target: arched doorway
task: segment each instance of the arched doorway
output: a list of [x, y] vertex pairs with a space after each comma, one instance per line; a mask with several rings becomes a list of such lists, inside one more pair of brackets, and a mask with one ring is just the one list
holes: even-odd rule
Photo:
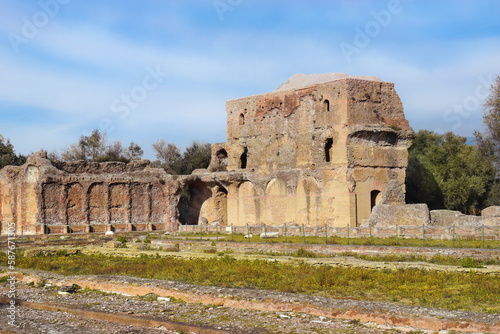
[[380, 203], [382, 195], [381, 191], [377, 190], [373, 190], [372, 192], [371, 190], [371, 209], [372, 211], [374, 207]]
[[196, 181], [188, 185], [184, 190], [179, 201], [178, 207], [179, 213], [179, 221], [184, 225], [197, 225], [200, 215], [200, 211], [202, 206], [204, 202], [212, 196], [212, 192], [205, 183], [200, 181]]

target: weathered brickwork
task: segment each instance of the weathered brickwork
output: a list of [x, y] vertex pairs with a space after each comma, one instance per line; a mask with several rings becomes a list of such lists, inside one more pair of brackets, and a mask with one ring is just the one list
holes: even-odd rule
[[373, 77], [352, 77], [343, 74], [295, 75], [274, 92], [227, 101], [227, 143], [213, 144], [211, 164], [207, 170], [196, 170], [192, 175], [180, 176], [169, 175], [164, 170], [151, 168], [147, 161], [129, 163], [96, 163], [90, 162], [52, 163], [41, 153], [36, 154], [20, 167], [9, 166], [0, 171], [1, 234], [5, 234], [8, 222], [16, 222], [18, 231], [28, 234], [105, 231], [113, 228], [122, 230], [149, 229], [176, 230], [180, 224], [197, 224], [242, 225], [295, 223], [310, 226], [358, 226], [369, 217], [372, 209], [378, 203], [387, 184], [393, 179], [403, 187], [407, 163], [407, 149], [414, 135], [404, 115], [402, 104], [392, 84]]
[[0, 171], [1, 207], [1, 231], [5, 234], [7, 223], [17, 222], [17, 232], [27, 234], [60, 233], [77, 232], [92, 232], [93, 229], [103, 231], [109, 230], [116, 227], [125, 230], [136, 229], [138, 224], [152, 228], [172, 229], [176, 227], [177, 217], [177, 208], [178, 194], [171, 195], [168, 185], [174, 183], [171, 175], [166, 174], [163, 170], [150, 168], [148, 163], [141, 162], [128, 164], [116, 163], [89, 164], [84, 162], [63, 164], [59, 163], [51, 164], [42, 153], [37, 153], [29, 159], [25, 165], [19, 167], [9, 166]]
[[336, 74], [312, 76], [295, 75], [274, 92], [228, 101], [226, 105], [227, 113], [227, 143], [213, 145], [213, 155], [209, 171], [239, 172], [243, 177], [227, 186], [227, 220], [237, 225], [261, 223], [274, 225], [286, 223], [296, 223], [309, 225], [356, 226], [369, 217], [372, 208], [380, 199], [381, 194], [391, 179], [404, 186], [407, 163], [407, 149], [411, 142], [413, 133], [404, 115], [402, 104], [394, 89], [394, 85], [372, 77], [352, 77]]

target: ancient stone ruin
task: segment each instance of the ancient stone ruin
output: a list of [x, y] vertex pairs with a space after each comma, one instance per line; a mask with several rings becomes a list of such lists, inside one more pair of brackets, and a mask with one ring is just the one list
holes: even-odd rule
[[[31, 234], [104, 231], [111, 230], [177, 230], [180, 224], [206, 224], [233, 225], [258, 224], [279, 225], [285, 223], [312, 226], [358, 226], [368, 219], [374, 206], [378, 205], [389, 182], [404, 187], [407, 162], [407, 150], [414, 135], [404, 115], [402, 104], [392, 84], [375, 77], [357, 77], [334, 73], [317, 75], [295, 75], [273, 92], [227, 101], [227, 143], [213, 144], [211, 163], [207, 170], [197, 170], [191, 175], [171, 175], [160, 169], [151, 168], [147, 161], [125, 163], [95, 163], [89, 162], [51, 163], [43, 153], [36, 153], [22, 167], [8, 166], [0, 171], [0, 198], [1, 234], [7, 234], [7, 223], [16, 222], [18, 233]], [[393, 194], [394, 198], [404, 199], [404, 189]]]

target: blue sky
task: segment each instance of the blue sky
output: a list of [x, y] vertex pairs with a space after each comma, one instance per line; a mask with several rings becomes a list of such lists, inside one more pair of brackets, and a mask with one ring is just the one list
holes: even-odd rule
[[282, 1], [260, 0], [142, 0], [84, 0], [3, 0], [0, 4], [0, 72], [3, 78], [0, 84], [0, 134], [12, 141], [18, 153], [28, 154], [42, 148], [50, 151], [62, 149], [96, 128], [107, 131], [109, 140], [120, 140], [125, 144], [134, 141], [144, 148], [145, 158], [154, 159], [151, 144], [160, 138], [184, 148], [194, 139], [213, 143], [225, 141], [225, 100], [272, 91], [294, 73], [342, 72], [353, 75], [374, 75], [393, 83], [405, 106], [405, 114], [414, 130], [427, 129], [441, 132], [450, 131], [470, 137], [474, 130], [482, 127], [483, 103], [494, 76], [500, 73], [500, 2], [463, 0], [446, 1], [404, 0], [357, 1], [351, 0]]

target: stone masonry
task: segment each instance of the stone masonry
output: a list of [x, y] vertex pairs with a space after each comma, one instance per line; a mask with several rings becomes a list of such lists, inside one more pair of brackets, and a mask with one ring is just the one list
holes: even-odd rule
[[413, 132], [405, 118], [402, 104], [392, 84], [375, 77], [355, 77], [337, 73], [315, 75], [296, 74], [273, 92], [227, 101], [227, 142], [212, 145], [212, 159], [208, 169], [195, 171], [190, 175], [169, 175], [164, 170], [151, 168], [147, 161], [125, 163], [52, 163], [41, 153], [34, 154], [22, 167], [9, 166], [0, 171], [0, 198], [1, 234], [6, 234], [8, 222], [16, 222], [18, 233], [35, 234], [75, 231], [91, 232], [95, 229], [107, 230], [119, 228], [125, 230], [146, 229], [176, 230], [180, 224], [257, 225], [304, 224], [308, 226], [358, 226], [370, 216], [372, 208], [380, 202], [384, 190], [390, 181], [404, 187], [407, 163], [407, 150], [413, 138]]

